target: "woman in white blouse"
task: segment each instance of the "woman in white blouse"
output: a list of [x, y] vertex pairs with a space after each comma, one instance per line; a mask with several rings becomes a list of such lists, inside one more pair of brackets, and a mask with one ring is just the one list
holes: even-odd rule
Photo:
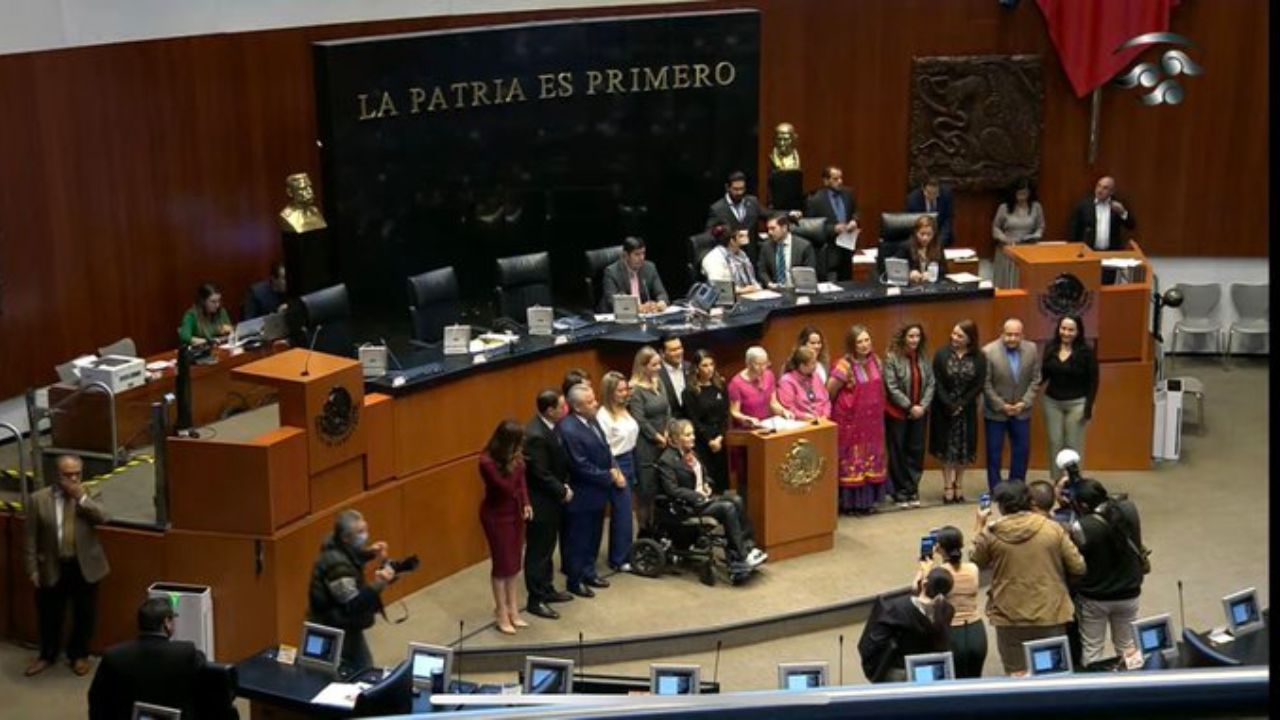
[[596, 416], [619, 468], [627, 479], [627, 488], [609, 487], [610, 527], [608, 561], [611, 568], [628, 573], [632, 568], [628, 560], [631, 551], [633, 530], [631, 492], [636, 479], [634, 453], [639, 433], [639, 425], [627, 409], [627, 401], [630, 395], [630, 389], [626, 376], [616, 371], [609, 371], [602, 379], [602, 403]]

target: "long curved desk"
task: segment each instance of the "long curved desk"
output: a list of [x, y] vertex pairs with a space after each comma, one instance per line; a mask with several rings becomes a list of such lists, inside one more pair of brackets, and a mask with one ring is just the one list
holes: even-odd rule
[[[306, 591], [312, 561], [338, 510], [357, 507], [398, 556], [419, 553], [424, 566], [387, 589], [388, 603], [485, 559], [488, 551], [475, 513], [484, 493], [476, 472], [476, 457], [500, 419], [531, 417], [536, 392], [560, 385], [566, 369], [580, 366], [599, 378], [606, 369], [629, 370], [636, 347], [671, 331], [684, 337], [686, 352], [703, 346], [713, 352], [725, 377], [739, 369], [747, 346], [764, 345], [776, 367], [784, 362], [803, 326], [818, 327], [836, 352], [852, 323], [868, 326], [880, 353], [894, 329], [906, 322], [921, 322], [934, 347], [962, 317], [977, 322], [983, 343], [994, 338], [1004, 317], [1023, 317], [1030, 339], [1044, 339], [1054, 319], [1041, 311], [1037, 292], [947, 285], [890, 296], [879, 286], [849, 285], [839, 294], [742, 311], [704, 328], [620, 327], [557, 344], [554, 338], [524, 338], [510, 355], [492, 358], [477, 367], [466, 358], [407, 355], [403, 385], [388, 377], [358, 385], [352, 389], [359, 405], [359, 448], [340, 456], [316, 443], [312, 417], [290, 422], [284, 407], [289, 393], [281, 390], [282, 426], [249, 443], [169, 439], [171, 528], [156, 532], [107, 527], [102, 534], [114, 570], [104, 583], [95, 648], [130, 638], [137, 597], [155, 580], [213, 586], [217, 659], [236, 661], [278, 642], [295, 643], [306, 609]], [[1085, 464], [1088, 469], [1144, 469], [1150, 466], [1153, 368], [1147, 318], [1150, 282], [1098, 288], [1086, 320], [1088, 337], [1097, 339], [1102, 388], [1088, 432]], [[15, 592], [16, 622], [8, 633], [25, 639], [36, 636], [30, 593]], [[1033, 418], [1032, 468], [1046, 467], [1040, 415]], [[13, 543], [2, 559], [21, 569], [21, 543]], [[272, 357], [276, 371], [300, 357], [296, 349]], [[22, 516], [0, 516], [14, 537], [20, 537]], [[250, 364], [232, 372], [242, 381]], [[351, 370], [334, 358], [334, 372]]]

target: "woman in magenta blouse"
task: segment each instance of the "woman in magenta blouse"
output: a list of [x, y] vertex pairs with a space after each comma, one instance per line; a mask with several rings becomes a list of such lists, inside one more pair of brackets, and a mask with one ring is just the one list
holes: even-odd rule
[[527, 492], [523, 454], [524, 431], [520, 424], [512, 420], [504, 420], [496, 428], [479, 460], [480, 473], [484, 482], [485, 494], [479, 513], [492, 559], [491, 582], [495, 605], [495, 620], [497, 629], [504, 634], [515, 634], [516, 628], [529, 626], [520, 618], [516, 584], [521, 568], [526, 521], [532, 519], [532, 510]]
[[745, 353], [745, 368], [735, 375], [728, 385], [729, 411], [735, 428], [759, 428], [761, 421], [776, 414], [790, 419], [795, 416], [779, 403], [776, 390], [777, 386], [774, 372], [770, 369], [767, 351], [761, 346], [752, 346]]
[[801, 345], [795, 349], [787, 366], [787, 370], [779, 381], [777, 392], [779, 403], [800, 420], [811, 420], [830, 417], [831, 404], [825, 383], [817, 371], [818, 365], [817, 354], [810, 345]]

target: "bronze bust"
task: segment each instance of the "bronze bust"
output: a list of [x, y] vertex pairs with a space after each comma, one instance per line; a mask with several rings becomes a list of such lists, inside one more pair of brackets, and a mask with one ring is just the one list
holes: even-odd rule
[[795, 146], [795, 142], [798, 136], [792, 124], [783, 121], [775, 129], [773, 149], [770, 154], [771, 167], [776, 170], [801, 170], [800, 156]]
[[286, 192], [289, 198], [289, 204], [279, 212], [278, 219], [282, 230], [294, 233], [304, 233], [325, 228], [327, 224], [315, 202], [315, 193], [308, 175], [304, 173], [295, 173], [286, 177]]

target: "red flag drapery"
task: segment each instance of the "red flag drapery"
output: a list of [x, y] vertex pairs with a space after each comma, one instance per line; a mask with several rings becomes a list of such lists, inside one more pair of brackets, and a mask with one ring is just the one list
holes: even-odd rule
[[1077, 96], [1082, 97], [1112, 78], [1147, 48], [1140, 46], [1113, 52], [1125, 42], [1144, 33], [1169, 31], [1170, 9], [1180, 0], [1038, 0], [1038, 4], [1045, 17], [1050, 36], [1057, 50], [1064, 70]]

